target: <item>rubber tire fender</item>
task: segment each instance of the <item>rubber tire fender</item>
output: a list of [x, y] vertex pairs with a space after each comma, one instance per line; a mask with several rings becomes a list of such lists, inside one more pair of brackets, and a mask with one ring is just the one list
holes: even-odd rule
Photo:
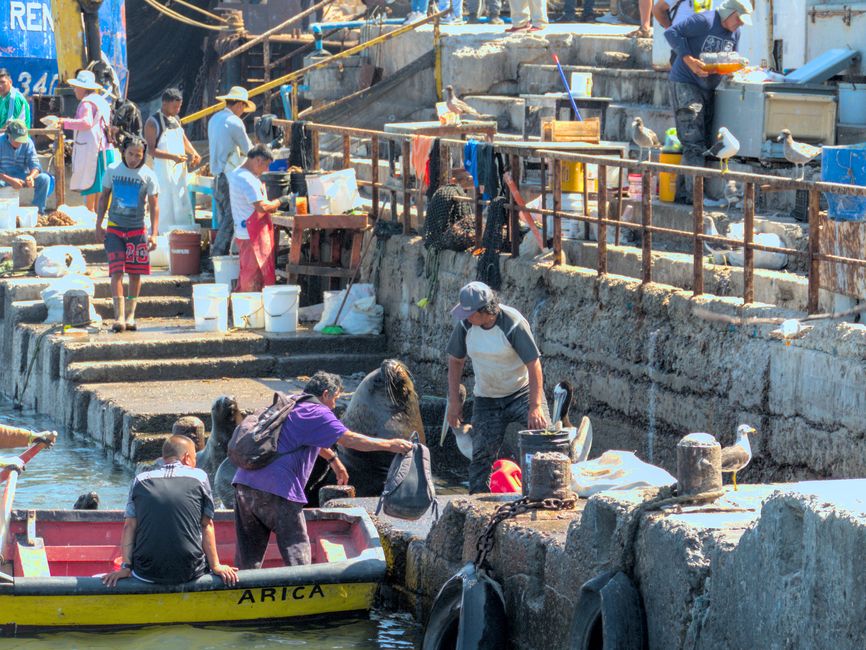
[[580, 598], [574, 612], [570, 633], [570, 650], [644, 650], [646, 646], [646, 626], [640, 593], [629, 578], [622, 572], [611, 572], [601, 573], [585, 583], [581, 588]]

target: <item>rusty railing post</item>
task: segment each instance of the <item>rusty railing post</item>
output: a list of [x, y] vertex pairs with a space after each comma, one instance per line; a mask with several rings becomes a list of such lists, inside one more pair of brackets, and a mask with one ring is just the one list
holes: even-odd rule
[[291, 114], [291, 120], [297, 120], [299, 115], [298, 106], [298, 87], [301, 81], [297, 79], [291, 82], [290, 100]]
[[[270, 46], [270, 38], [266, 37], [262, 42], [263, 72], [263, 83], [267, 83], [271, 81]], [[272, 92], [266, 92], [264, 99], [264, 113], [271, 113], [271, 102]]]
[[[510, 213], [511, 257], [515, 258], [519, 256], [519, 239], [520, 225], [519, 211], [516, 197], [512, 196], [510, 204]], [[514, 184], [518, 192], [520, 185], [520, 156], [513, 154], [510, 157], [510, 168], [511, 174]]]
[[755, 200], [755, 185], [752, 183], [746, 183], [744, 189], [744, 281], [744, 304], [750, 304], [754, 302], [754, 250], [753, 246], [754, 232]]
[[598, 255], [598, 263], [597, 268], [599, 277], [607, 273], [607, 224], [603, 222], [607, 219], [608, 210], [607, 199], [607, 185], [606, 181], [607, 173], [607, 165], [598, 165], [598, 183], [597, 202], [598, 208], [597, 213], [599, 221], [597, 225]]
[[343, 169], [347, 169], [351, 167], [351, 137], [347, 134], [342, 135], [343, 155], [342, 153], [343, 161]]
[[[547, 158], [541, 158], [540, 179], [540, 189], [541, 193], [540, 198], [541, 209], [545, 210], [548, 208], [546, 195], [547, 193], [547, 167], [549, 162]], [[550, 234], [547, 227], [548, 220], [548, 216], [542, 213], [542, 226], [541, 230], [544, 247], [546, 248]]]
[[562, 228], [560, 212], [561, 208], [562, 193], [561, 182], [561, 162], [555, 159], [552, 167], [553, 179], [553, 242], [554, 258], [553, 265], [557, 266], [562, 264]]
[[411, 152], [409, 139], [403, 139], [401, 147], [401, 169], [403, 200], [403, 214], [404, 218], [403, 229], [403, 234], [408, 234], [411, 229], [411, 196], [409, 180], [410, 178], [410, 166]]
[[475, 186], [473, 189], [473, 203], [475, 222], [475, 248], [481, 248], [483, 235], [483, 208], [482, 201], [483, 194], [480, 186]]
[[652, 282], [652, 234], [651, 230], [652, 226], [652, 173], [648, 170], [642, 171], [642, 283], [644, 284]]
[[[588, 173], [589, 165], [588, 163], [581, 163], [582, 170], [583, 188], [582, 194], [583, 216], [585, 217], [589, 217], [589, 177]], [[584, 236], [584, 240], [587, 241], [590, 239], [590, 223], [584, 220], [583, 224]]]
[[703, 212], [704, 178], [703, 176], [698, 175], [694, 177], [693, 196], [693, 231], [694, 235], [693, 246], [693, 294], [696, 296], [703, 294], [704, 288], [703, 278], [704, 242], [699, 238], [703, 233]]
[[55, 160], [56, 176], [55, 180], [56, 188], [56, 196], [55, 200], [57, 207], [66, 203], [66, 180], [65, 157], [65, 137], [62, 129], [58, 129], [55, 141]]
[[810, 189], [809, 193], [808, 212], [809, 234], [808, 249], [809, 261], [808, 295], [807, 310], [810, 315], [819, 312], [820, 287], [820, 231], [823, 226], [819, 211], [819, 191]]
[[372, 166], [371, 173], [371, 199], [373, 216], [374, 220], [379, 218], [379, 139], [377, 135], [371, 136], [371, 162]]
[[623, 197], [625, 189], [624, 181], [628, 174], [628, 168], [619, 167], [619, 182], [617, 191], [616, 212], [615, 240], [614, 244], [618, 247], [621, 243], [621, 226], [623, 210]]

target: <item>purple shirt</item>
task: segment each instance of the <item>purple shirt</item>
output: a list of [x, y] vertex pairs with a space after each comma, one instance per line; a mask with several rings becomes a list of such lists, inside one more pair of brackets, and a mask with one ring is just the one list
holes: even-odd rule
[[294, 407], [282, 427], [278, 447], [278, 453], [284, 454], [265, 467], [255, 470], [238, 469], [233, 480], [233, 484], [240, 484], [285, 498], [290, 501], [306, 504], [307, 500], [304, 493], [304, 488], [312, 471], [319, 449], [334, 445], [347, 429], [327, 406], [321, 404], [302, 402]]

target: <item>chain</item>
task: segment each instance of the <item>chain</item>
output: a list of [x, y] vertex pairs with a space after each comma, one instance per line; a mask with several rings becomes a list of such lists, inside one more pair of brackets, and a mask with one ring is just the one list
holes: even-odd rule
[[561, 499], [555, 498], [548, 498], [541, 500], [531, 500], [527, 497], [523, 497], [515, 501], [504, 504], [495, 511], [476, 544], [477, 555], [476, 556], [475, 565], [480, 568], [485, 566], [488, 555], [494, 546], [496, 529], [501, 522], [534, 510], [549, 510], [553, 511], [570, 510], [574, 508], [577, 502], [576, 498]]

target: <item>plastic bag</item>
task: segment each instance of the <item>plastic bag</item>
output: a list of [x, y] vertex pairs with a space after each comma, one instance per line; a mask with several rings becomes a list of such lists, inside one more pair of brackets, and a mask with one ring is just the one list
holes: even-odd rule
[[[787, 254], [754, 250], [754, 264], [756, 268], [778, 270], [784, 268], [788, 263]], [[785, 247], [784, 243], [779, 235], [772, 233], [756, 233], [753, 237], [753, 243], [769, 247]], [[740, 267], [744, 266], [744, 249], [736, 249], [727, 253], [727, 259], [729, 264]], [[742, 241], [744, 237], [744, 226], [741, 221], [730, 225], [728, 232], [728, 237]]]
[[79, 249], [75, 246], [63, 245], [45, 247], [37, 258], [34, 265], [36, 274], [40, 277], [60, 277], [70, 274], [85, 274], [87, 269], [85, 260]]
[[[314, 327], [314, 331], [320, 332], [326, 327], [334, 325], [345, 291], [325, 292], [325, 299], [324, 306], [320, 321]], [[346, 320], [351, 310], [352, 305], [358, 300], [369, 297], [375, 297], [375, 291], [372, 284], [355, 284], [350, 288], [349, 296], [344, 307], [340, 315], [338, 325], [344, 326]]]
[[356, 335], [367, 334], [377, 335], [381, 333], [383, 325], [384, 315], [384, 307], [376, 303], [375, 295], [355, 300], [344, 320], [341, 317], [341, 325], [348, 334]]
[[70, 274], [52, 281], [40, 294], [48, 310], [48, 315], [44, 323], [57, 323], [63, 321], [63, 303], [65, 291], [74, 290], [84, 290], [91, 298], [89, 317], [93, 322], [101, 321], [94, 308], [92, 300], [95, 293], [95, 285], [92, 279], [81, 275]]
[[638, 459], [634, 453], [625, 451], [612, 450], [604, 452], [599, 458], [572, 464], [571, 469], [572, 474], [571, 487], [581, 498], [612, 490], [626, 490], [644, 487], [662, 487], [675, 483], [676, 479], [665, 470]]

